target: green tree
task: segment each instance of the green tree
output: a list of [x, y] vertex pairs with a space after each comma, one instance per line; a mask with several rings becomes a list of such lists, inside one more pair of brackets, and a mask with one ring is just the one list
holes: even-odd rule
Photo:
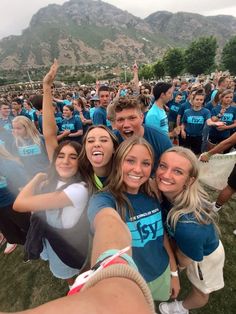
[[152, 79], [154, 74], [153, 71], [153, 66], [148, 64], [144, 65], [139, 69], [139, 78], [142, 79], [149, 80], [147, 79]]
[[173, 78], [180, 74], [183, 71], [184, 67], [184, 54], [182, 49], [178, 48], [170, 48], [165, 54], [163, 58], [163, 60], [165, 72]]
[[192, 42], [186, 50], [185, 53], [185, 65], [187, 72], [188, 72], [194, 75], [198, 75], [204, 73], [206, 74], [211, 72], [212, 69], [215, 64], [215, 58], [216, 54], [217, 44], [216, 38], [212, 36], [208, 37], [202, 37], [197, 40]]
[[222, 54], [222, 62], [226, 69], [230, 71], [232, 74], [236, 75], [236, 36], [234, 36], [227, 42], [223, 49]]
[[158, 60], [156, 63], [154, 63], [152, 67], [153, 67], [153, 73], [156, 78], [159, 79], [163, 77], [164, 77], [165, 73], [165, 69], [164, 64], [162, 60]]

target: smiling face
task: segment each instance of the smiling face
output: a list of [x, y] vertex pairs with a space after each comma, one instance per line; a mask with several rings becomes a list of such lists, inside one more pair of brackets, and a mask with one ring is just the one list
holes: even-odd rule
[[101, 128], [97, 127], [98, 128], [93, 128], [87, 135], [85, 143], [85, 148], [87, 157], [90, 162], [91, 163], [96, 174], [99, 175], [99, 168], [101, 168], [105, 167], [111, 162], [112, 156], [114, 152], [114, 145], [112, 140], [108, 132], [105, 130]]
[[27, 133], [26, 128], [23, 124], [19, 122], [14, 122], [13, 120], [12, 124], [13, 128], [13, 135], [16, 137], [23, 138], [27, 137]]
[[55, 167], [57, 172], [59, 176], [62, 181], [66, 181], [71, 178], [77, 173], [78, 169], [78, 155], [76, 151], [73, 147], [69, 145], [64, 145], [66, 146], [63, 146], [58, 155], [55, 162]]
[[117, 129], [120, 133], [123, 138], [126, 139], [130, 138], [134, 135], [139, 136], [143, 136], [143, 129], [142, 125], [143, 121], [143, 114], [138, 110], [134, 108], [129, 108], [131, 109], [123, 109], [122, 111], [118, 112], [115, 113], [115, 124]]
[[71, 118], [73, 113], [72, 112], [67, 106], [64, 106], [63, 109], [63, 117], [68, 119]]
[[167, 152], [162, 155], [156, 172], [156, 180], [159, 190], [163, 192], [166, 197], [171, 200], [175, 199], [175, 197], [183, 191], [186, 187], [193, 179], [189, 176], [192, 166], [189, 160], [175, 152]]
[[10, 114], [10, 106], [3, 104], [2, 106], [1, 104], [0, 111], [0, 115], [4, 118], [8, 118], [8, 117]]
[[122, 165], [122, 170], [121, 168], [123, 178], [123, 182], [126, 188], [126, 192], [133, 194], [137, 194], [142, 184], [144, 184], [149, 178], [151, 173], [152, 165], [152, 158], [150, 153], [146, 146], [139, 144], [135, 144], [131, 149], [127, 155], [124, 158]]
[[231, 104], [233, 100], [233, 93], [230, 93], [226, 94], [226, 95], [222, 97], [221, 102], [223, 106], [227, 106]]

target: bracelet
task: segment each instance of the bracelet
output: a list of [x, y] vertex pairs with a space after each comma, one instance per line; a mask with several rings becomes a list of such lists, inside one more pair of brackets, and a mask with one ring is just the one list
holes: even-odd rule
[[[109, 250], [108, 250], [101, 254], [98, 258], [96, 262], [96, 264], [100, 262], [101, 262], [109, 257], [110, 257], [118, 253], [120, 251], [116, 249], [111, 249]], [[137, 270], [138, 270], [136, 265], [133, 260], [132, 257], [127, 254], [123, 253], [120, 257], [126, 261], [130, 266]]]
[[171, 271], [170, 273], [172, 277], [178, 277], [178, 270], [174, 271]]
[[155, 314], [155, 308], [151, 293], [147, 285], [147, 284], [141, 275], [136, 270], [129, 266], [127, 265], [118, 264], [114, 265], [111, 265], [110, 267], [102, 269], [100, 272], [96, 273], [96, 275], [92, 276], [86, 284], [82, 287], [81, 292], [85, 291], [90, 288], [94, 286], [99, 282], [105, 279], [117, 277], [122, 278], [129, 279], [138, 285], [138, 286], [142, 292], [150, 308], [151, 312], [151, 313]]

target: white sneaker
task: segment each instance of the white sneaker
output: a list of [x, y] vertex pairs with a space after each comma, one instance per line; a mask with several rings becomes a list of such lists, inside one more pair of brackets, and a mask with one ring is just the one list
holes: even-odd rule
[[15, 250], [17, 246], [17, 244], [13, 244], [7, 243], [6, 247], [4, 251], [4, 254], [9, 254]]
[[222, 207], [223, 206], [217, 207], [216, 206], [216, 202], [213, 202], [212, 205], [212, 209], [214, 212], [218, 212]]
[[176, 300], [173, 302], [163, 302], [159, 304], [159, 311], [163, 314], [187, 314], [190, 312], [182, 306], [182, 301], [176, 301]]

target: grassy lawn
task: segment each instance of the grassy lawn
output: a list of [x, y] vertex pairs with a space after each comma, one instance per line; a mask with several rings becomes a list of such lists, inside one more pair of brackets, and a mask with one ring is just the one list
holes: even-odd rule
[[[23, 253], [22, 248], [18, 247], [14, 252], [7, 256], [3, 254], [3, 246], [0, 250], [0, 311], [18, 311], [36, 306], [59, 297], [65, 295], [68, 290], [67, 284], [61, 280], [54, 278], [49, 271], [47, 263], [42, 261], [33, 261], [23, 264]], [[234, 198], [228, 203], [220, 213], [220, 219], [219, 223], [221, 231], [221, 238], [225, 248], [226, 254], [226, 260], [224, 276], [225, 278], [225, 288], [213, 294], [210, 299], [209, 304], [203, 309], [192, 311], [195, 314], [223, 314], [231, 314], [236, 313], [236, 237], [232, 232], [236, 227], [236, 202]], [[183, 273], [181, 277], [182, 290], [180, 298], [184, 296], [189, 289], [189, 285]], [[212, 199], [218, 195], [214, 192], [210, 192]]]

